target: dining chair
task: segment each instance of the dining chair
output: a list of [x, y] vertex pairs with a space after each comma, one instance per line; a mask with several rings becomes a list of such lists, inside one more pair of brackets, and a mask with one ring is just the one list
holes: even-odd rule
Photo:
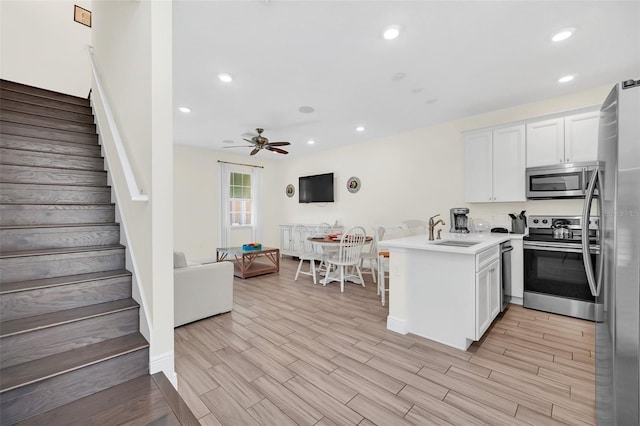
[[361, 259], [360, 263], [361, 271], [364, 271], [365, 266], [364, 265], [367, 260], [369, 265], [367, 269], [370, 273], [372, 277], [373, 282], [376, 284], [377, 280], [378, 250], [378, 241], [384, 236], [385, 229], [381, 227], [373, 227], [374, 233], [373, 238], [367, 249], [364, 249], [361, 255]]
[[377, 254], [377, 269], [378, 273], [377, 288], [377, 293], [381, 298], [382, 307], [386, 302], [386, 294], [389, 290], [387, 286], [389, 275], [389, 252], [384, 245], [384, 240], [399, 238], [406, 236], [408, 228], [407, 224], [403, 222], [404, 223], [387, 223], [377, 226], [378, 231]]
[[402, 222], [407, 226], [408, 232], [406, 233], [410, 236], [418, 235], [422, 234], [426, 234], [428, 227], [427, 221], [417, 220], [406, 220]]
[[[322, 254], [315, 251], [313, 246], [307, 238], [311, 235], [309, 230], [304, 225], [295, 225], [292, 231], [292, 238], [299, 262], [294, 281], [297, 281], [299, 274], [303, 274], [312, 276], [314, 285], [317, 283], [317, 277], [315, 263], [317, 261], [322, 261]], [[309, 261], [310, 265], [308, 271], [303, 271], [302, 266], [305, 261]]]
[[[321, 259], [317, 270], [319, 274], [324, 271], [326, 274], [326, 258], [333, 253], [336, 249], [329, 247], [320, 247], [318, 249], [321, 255]], [[333, 233], [333, 227], [329, 223], [323, 222], [317, 226], [317, 234], [325, 236], [329, 235]]]
[[366, 234], [363, 227], [357, 226], [351, 228], [346, 232], [341, 237], [337, 252], [335, 255], [328, 257], [326, 261], [328, 265], [336, 267], [336, 274], [333, 275], [328, 273], [323, 281], [323, 286], [329, 282], [334, 281], [339, 281], [341, 285], [341, 292], [344, 292], [344, 285], [345, 279], [352, 278], [359, 278], [361, 284], [364, 288], [365, 285], [360, 268], [361, 254], [366, 238]]

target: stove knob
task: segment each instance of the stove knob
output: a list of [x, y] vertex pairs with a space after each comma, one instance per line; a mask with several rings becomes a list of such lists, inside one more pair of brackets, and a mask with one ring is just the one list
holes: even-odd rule
[[543, 219], [542, 222], [542, 223], [547, 224], [548, 222], [548, 220], [547, 219]]
[[534, 219], [533, 222], [537, 224], [538, 222], [539, 224], [539, 220], [538, 219]]
[[599, 225], [599, 219], [596, 219], [595, 222], [596, 225]]

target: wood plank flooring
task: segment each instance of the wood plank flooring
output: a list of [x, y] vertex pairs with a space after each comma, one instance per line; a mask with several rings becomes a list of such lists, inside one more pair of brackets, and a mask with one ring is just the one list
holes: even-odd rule
[[309, 276], [293, 280], [297, 261], [284, 257], [279, 273], [234, 281], [234, 311], [175, 328], [176, 371], [179, 377], [179, 392], [202, 425], [523, 425], [596, 425], [594, 383], [594, 323], [528, 309], [512, 305], [497, 319], [481, 341], [473, 344], [468, 351], [460, 351], [414, 335], [403, 336], [385, 329], [388, 308], [382, 307], [370, 277], [365, 277], [366, 288], [349, 283], [342, 294], [337, 283], [313, 285]]

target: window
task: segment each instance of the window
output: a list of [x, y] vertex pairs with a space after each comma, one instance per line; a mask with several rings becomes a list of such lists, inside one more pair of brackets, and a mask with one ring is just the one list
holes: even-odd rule
[[252, 225], [252, 219], [251, 215], [252, 205], [251, 178], [250, 174], [231, 172], [230, 175], [230, 191], [229, 204], [230, 224], [233, 226]]

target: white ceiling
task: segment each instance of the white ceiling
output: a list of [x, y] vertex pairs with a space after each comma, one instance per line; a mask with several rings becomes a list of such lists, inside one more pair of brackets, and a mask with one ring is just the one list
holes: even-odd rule
[[[264, 127], [264, 135], [272, 141], [291, 141], [289, 157], [364, 141], [480, 113], [575, 92], [629, 78], [640, 79], [640, 1], [613, 1], [472, 1], [468, 2], [448, 1], [202, 1], [174, 0], [174, 142], [222, 151], [226, 139], [243, 146], [242, 133]], [[553, 43], [550, 36], [565, 27], [576, 27], [575, 35], [564, 42]], [[401, 36], [391, 41], [382, 39], [383, 28], [393, 24], [401, 26]], [[234, 75], [234, 82], [225, 85], [215, 76], [222, 71]], [[571, 83], [559, 84], [557, 80], [568, 73], [577, 75]], [[273, 159], [286, 156], [262, 150], [257, 156]], [[250, 147], [223, 150], [249, 156]], [[302, 106], [312, 106], [316, 112], [306, 115], [297, 110]], [[193, 110], [187, 115], [176, 109], [184, 104]], [[394, 82], [393, 75], [403, 73], [405, 78]], [[365, 132], [355, 132], [356, 125], [365, 125]]]

